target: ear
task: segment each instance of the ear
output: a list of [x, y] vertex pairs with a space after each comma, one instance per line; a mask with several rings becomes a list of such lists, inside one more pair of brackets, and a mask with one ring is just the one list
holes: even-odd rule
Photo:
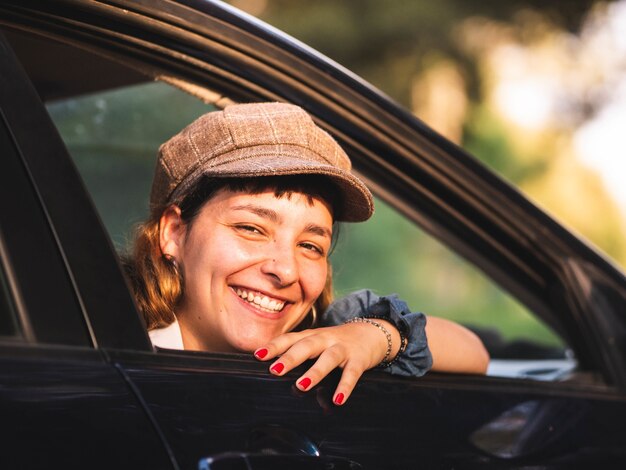
[[186, 230], [186, 226], [181, 217], [181, 211], [179, 207], [175, 205], [171, 205], [165, 210], [161, 216], [159, 226], [159, 240], [161, 251], [164, 255], [168, 255], [180, 261], [182, 246]]

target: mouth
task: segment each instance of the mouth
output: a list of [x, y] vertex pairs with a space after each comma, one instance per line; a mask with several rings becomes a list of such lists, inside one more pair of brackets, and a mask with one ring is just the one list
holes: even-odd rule
[[273, 298], [259, 292], [236, 287], [237, 288], [233, 288], [234, 292], [242, 299], [247, 302], [252, 306], [262, 311], [273, 313], [277, 313], [283, 310], [286, 303], [284, 300]]

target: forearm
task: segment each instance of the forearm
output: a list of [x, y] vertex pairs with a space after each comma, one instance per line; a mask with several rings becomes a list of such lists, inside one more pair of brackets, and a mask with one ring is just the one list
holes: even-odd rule
[[485, 374], [489, 361], [489, 355], [478, 337], [466, 328], [452, 321], [430, 316], [426, 317], [420, 313], [411, 313], [405, 303], [393, 295], [381, 298], [369, 291], [359, 291], [340, 299], [332, 305], [322, 317], [322, 324], [326, 326], [341, 324], [353, 317], [374, 317], [392, 333], [392, 350], [389, 358], [395, 358], [400, 348], [400, 331], [408, 339], [407, 348], [393, 365], [385, 370], [393, 374], [409, 376], [421, 376], [431, 369], [441, 372], [449, 372]]
[[432, 370], [441, 372], [485, 374], [489, 363], [489, 355], [480, 339], [472, 332], [466, 328], [454, 322], [441, 318], [429, 316], [426, 325], [426, 334], [433, 361]]

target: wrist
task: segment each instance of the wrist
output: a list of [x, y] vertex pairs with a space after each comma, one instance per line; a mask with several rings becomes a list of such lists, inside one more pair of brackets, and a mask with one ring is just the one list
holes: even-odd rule
[[406, 348], [406, 338], [402, 335], [397, 327], [390, 321], [378, 318], [371, 318], [388, 330], [391, 336], [391, 341], [392, 347], [389, 356], [382, 360], [380, 366], [383, 367], [388, 367], [397, 360], [399, 356]]
[[386, 320], [378, 318], [356, 317], [348, 320], [344, 323], [359, 323], [368, 324], [380, 330], [384, 336], [386, 344], [386, 348], [383, 356], [379, 361], [378, 367], [386, 368], [393, 364], [406, 348], [407, 340], [394, 325], [394, 324]]

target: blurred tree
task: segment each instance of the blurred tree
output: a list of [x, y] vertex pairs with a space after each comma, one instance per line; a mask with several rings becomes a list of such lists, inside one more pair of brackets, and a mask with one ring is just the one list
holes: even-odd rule
[[504, 2], [497, 0], [470, 1], [462, 0], [440, 0], [436, 2], [413, 0], [346, 0], [342, 1], [320, 0], [313, 2], [302, 0], [235, 0], [230, 3], [257, 16], [325, 54], [363, 77], [407, 107], [411, 104], [411, 79], [428, 66], [428, 57], [437, 50], [443, 57], [451, 57], [465, 68], [468, 73], [472, 97], [478, 90], [479, 79], [472, 71], [472, 62], [460, 51], [453, 34], [459, 23], [471, 16], [483, 16], [508, 22], [521, 10], [531, 8], [548, 17], [552, 23], [571, 31], [577, 30], [590, 7], [595, 3], [591, 0], [568, 0], [565, 8], [563, 2], [535, 0]]

